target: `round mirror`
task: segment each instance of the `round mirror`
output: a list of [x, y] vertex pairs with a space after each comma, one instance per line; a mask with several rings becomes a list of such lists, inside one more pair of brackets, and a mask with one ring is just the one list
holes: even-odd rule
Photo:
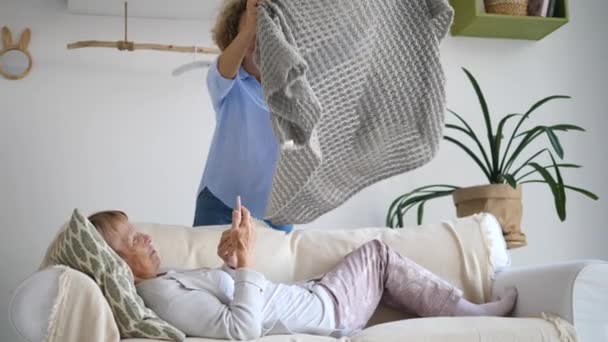
[[9, 79], [14, 80], [20, 79], [26, 76], [29, 72], [32, 66], [32, 60], [30, 55], [26, 52], [16, 49], [10, 49], [3, 52], [0, 56], [0, 74]]

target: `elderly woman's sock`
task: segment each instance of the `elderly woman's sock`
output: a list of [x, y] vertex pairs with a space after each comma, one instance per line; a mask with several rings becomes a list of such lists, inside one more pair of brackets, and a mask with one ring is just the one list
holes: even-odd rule
[[510, 288], [505, 291], [504, 295], [498, 298], [498, 300], [484, 304], [475, 304], [470, 302], [464, 298], [461, 298], [458, 303], [453, 314], [455, 316], [506, 316], [511, 313], [515, 305], [517, 297], [517, 292], [515, 288]]

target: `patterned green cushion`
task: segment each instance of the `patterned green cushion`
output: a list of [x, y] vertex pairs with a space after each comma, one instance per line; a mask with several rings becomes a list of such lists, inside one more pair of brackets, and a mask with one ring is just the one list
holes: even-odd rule
[[82, 272], [92, 277], [101, 289], [112, 310], [122, 338], [148, 338], [181, 341], [185, 339], [184, 333], [162, 320], [151, 310], [146, 308], [143, 301], [136, 292], [132, 272], [124, 260], [115, 253], [103, 239], [92, 224], [76, 208], [67, 227], [57, 238], [57, 246], [49, 257], [53, 264], [63, 264]]

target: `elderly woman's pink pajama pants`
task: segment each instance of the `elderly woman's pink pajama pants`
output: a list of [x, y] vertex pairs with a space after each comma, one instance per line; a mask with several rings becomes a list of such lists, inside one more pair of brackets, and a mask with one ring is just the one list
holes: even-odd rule
[[462, 291], [456, 288], [413, 261], [400, 255], [384, 243], [378, 240], [372, 240], [352, 252], [339, 264], [335, 268], [320, 279], [317, 284], [324, 286], [330, 293], [335, 301], [336, 321], [338, 329], [358, 330], [364, 328], [373, 313], [380, 302], [385, 305], [404, 312], [414, 313], [421, 317], [444, 316], [451, 316], [454, 312], [456, 306], [462, 295]]

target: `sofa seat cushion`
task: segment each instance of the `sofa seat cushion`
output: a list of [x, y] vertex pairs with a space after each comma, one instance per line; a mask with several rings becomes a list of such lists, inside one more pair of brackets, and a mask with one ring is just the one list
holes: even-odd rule
[[[486, 317], [441, 317], [437, 318], [422, 318], [405, 320], [377, 325], [366, 329], [359, 334], [355, 336], [338, 339], [327, 337], [307, 335], [269, 336], [256, 340], [262, 342], [280, 342], [284, 341], [297, 342], [327, 342], [331, 341], [356, 342], [394, 342], [413, 341], [436, 342], [469, 342], [473, 341], [496, 342], [573, 342], [577, 341], [574, 329], [570, 324], [558, 318], [553, 317], [545, 319], [541, 318], [508, 318]], [[217, 342], [217, 340], [196, 338], [186, 338], [187, 342]], [[133, 339], [122, 341], [135, 342], [148, 342], [151, 340]]]
[[[268, 336], [254, 340], [256, 342], [334, 342], [339, 341], [343, 342], [352, 341], [348, 338], [336, 339], [331, 337], [308, 335], [300, 334], [295, 335], [280, 335]], [[199, 338], [186, 338], [185, 342], [219, 342], [224, 340], [211, 339]], [[128, 339], [124, 340], [121, 340], [121, 342], [157, 342], [157, 340], [141, 339]]]
[[556, 317], [538, 318], [513, 318], [491, 317], [439, 317], [435, 318], [419, 318], [381, 324], [366, 329], [359, 335], [351, 339], [354, 342], [376, 341], [391, 342], [411, 341], [442, 342], [446, 341], [457, 342], [483, 341], [488, 342], [527, 342], [531, 341], [540, 342], [550, 341], [569, 342], [576, 342], [576, 335], [573, 328], [569, 323]]

